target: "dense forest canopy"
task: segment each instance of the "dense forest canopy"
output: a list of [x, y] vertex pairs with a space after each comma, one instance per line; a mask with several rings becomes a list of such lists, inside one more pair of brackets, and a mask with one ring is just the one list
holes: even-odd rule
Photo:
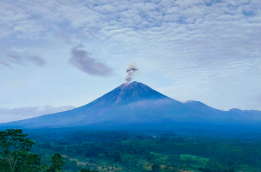
[[255, 134], [251, 136], [245, 137], [244, 135], [232, 137], [223, 137], [219, 134], [211, 136], [208, 135], [204, 136], [198, 136], [194, 134], [182, 134], [171, 131], [125, 131], [83, 130], [25, 130], [29, 134], [24, 134], [22, 130], [14, 129], [1, 131], [1, 171], [10, 172], [32, 171], [33, 172], [45, 172], [60, 171], [67, 172], [108, 171], [112, 172], [121, 171], [154, 171], [165, 172], [169, 171], [179, 172], [183, 171], [196, 172], [235, 172], [239, 171], [250, 172], [257, 172], [261, 167], [261, 151], [260, 147], [261, 141], [261, 137]]

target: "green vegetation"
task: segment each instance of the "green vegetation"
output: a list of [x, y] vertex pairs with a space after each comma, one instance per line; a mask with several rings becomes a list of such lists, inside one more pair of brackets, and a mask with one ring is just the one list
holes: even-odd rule
[[42, 132], [35, 133], [30, 131], [30, 137], [35, 140], [37, 144], [33, 147], [33, 151], [39, 155], [45, 164], [53, 153], [58, 152], [63, 156], [66, 163], [63, 168], [63, 172], [70, 172], [79, 171], [84, 168], [101, 172], [134, 171], [140, 172], [145, 171], [172, 171], [211, 172], [235, 172], [239, 171], [250, 172], [258, 172], [261, 167], [261, 148], [260, 150], [261, 140], [257, 137], [225, 137], [225, 138], [209, 136], [178, 135], [173, 132], [162, 132], [138, 131], [134, 132], [126, 131], [85, 131], [81, 130], [77, 131], [66, 130], [62, 131], [54, 130], [56, 131]]
[[[68, 130], [51, 130], [47, 131], [33, 130], [28, 130], [29, 135], [32, 140], [26, 138], [22, 133], [18, 134], [13, 140], [15, 145], [17, 140], [25, 146], [18, 146], [17, 149], [20, 153], [16, 154], [14, 148], [9, 147], [9, 153], [4, 153], [7, 147], [6, 141], [2, 141], [2, 135], [6, 135], [7, 131], [12, 132], [7, 135], [16, 135], [11, 133], [20, 131], [22, 130], [7, 130], [1, 133], [1, 168], [9, 169], [10, 172], [12, 167], [9, 162], [10, 155], [19, 160], [14, 169], [20, 172], [26, 171], [27, 172], [43, 171], [50, 172], [56, 171], [71, 172], [115, 172], [119, 171], [128, 172], [143, 172], [147, 171], [160, 172], [237, 172], [241, 171], [248, 172], [258, 172], [261, 167], [261, 139], [258, 137], [229, 137], [223, 138], [219, 137], [184, 135], [178, 135], [173, 132], [152, 132], [102, 131], [92, 131], [82, 130], [78, 131]], [[16, 159], [12, 158], [11, 164]]]
[[[3, 172], [57, 172], [61, 171], [63, 166], [65, 162], [62, 157], [59, 153], [54, 154], [50, 160], [50, 164], [45, 163], [47, 164], [40, 165], [40, 159], [37, 154], [33, 153], [30, 152], [31, 147], [35, 144], [30, 138], [27, 138], [28, 135], [23, 133], [24, 132], [20, 129], [7, 129], [4, 131], [0, 131], [0, 171]], [[88, 172], [88, 170], [84, 169], [83, 168], [83, 172]]]

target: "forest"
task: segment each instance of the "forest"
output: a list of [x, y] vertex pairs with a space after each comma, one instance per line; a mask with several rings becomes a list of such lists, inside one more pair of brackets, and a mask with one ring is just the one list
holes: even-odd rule
[[[236, 135], [222, 135], [218, 133], [210, 135], [208, 134], [201, 134], [205, 131], [191, 133], [187, 132], [183, 133], [171, 131], [155, 131], [151, 130], [135, 131], [111, 130], [107, 131], [103, 130], [73, 130], [67, 129], [61, 130], [50, 129], [48, 130], [26, 130], [22, 132], [29, 134], [25, 136], [29, 141], [26, 145], [31, 148], [27, 155], [34, 165], [34, 168], [30, 169], [33, 172], [45, 171], [82, 172], [92, 171], [107, 172], [118, 172], [116, 171], [130, 172], [134, 171], [141, 172], [149, 171], [156, 172], [258, 172], [261, 168], [261, 137], [256, 133]], [[2, 137], [1, 139], [1, 164], [4, 162]], [[16, 168], [12, 172], [21, 171], [18, 163]], [[29, 150], [25, 146], [23, 150]], [[31, 160], [35, 158], [35, 163]]]

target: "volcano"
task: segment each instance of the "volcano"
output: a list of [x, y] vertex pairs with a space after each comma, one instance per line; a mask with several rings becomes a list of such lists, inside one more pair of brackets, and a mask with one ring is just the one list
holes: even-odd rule
[[191, 101], [184, 103], [177, 101], [158, 92], [146, 85], [138, 82], [132, 82], [123, 84], [108, 93], [86, 105], [70, 110], [53, 114], [49, 114], [38, 117], [2, 124], [0, 126], [12, 126], [24, 128], [42, 128], [46, 127], [50, 128], [92, 126], [98, 125], [101, 126], [111, 126], [118, 125], [116, 126], [139, 124], [161, 124], [174, 122], [179, 123], [179, 122], [194, 123], [236, 123], [261, 121], [261, 111], [244, 111], [237, 109], [233, 109], [229, 111], [224, 111], [213, 108], [197, 101]]

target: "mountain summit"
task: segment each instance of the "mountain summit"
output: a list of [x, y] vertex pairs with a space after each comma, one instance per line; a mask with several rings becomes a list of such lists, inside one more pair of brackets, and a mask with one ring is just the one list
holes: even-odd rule
[[[245, 120], [240, 118], [250, 112], [239, 111], [241, 112], [229, 111], [223, 111], [212, 108], [200, 102], [194, 101], [190, 101], [186, 103], [182, 103], [166, 96], [154, 90], [148, 86], [138, 82], [132, 82], [123, 84], [108, 93], [88, 104], [68, 111], [45, 115], [39, 117], [28, 119], [2, 124], [0, 126], [12, 126], [30, 128], [55, 127], [70, 127], [79, 126], [102, 125], [122, 125], [139, 124], [160, 123], [168, 121], [183, 122], [212, 123], [214, 122], [241, 121]], [[241, 116], [236, 116], [237, 112]]]

